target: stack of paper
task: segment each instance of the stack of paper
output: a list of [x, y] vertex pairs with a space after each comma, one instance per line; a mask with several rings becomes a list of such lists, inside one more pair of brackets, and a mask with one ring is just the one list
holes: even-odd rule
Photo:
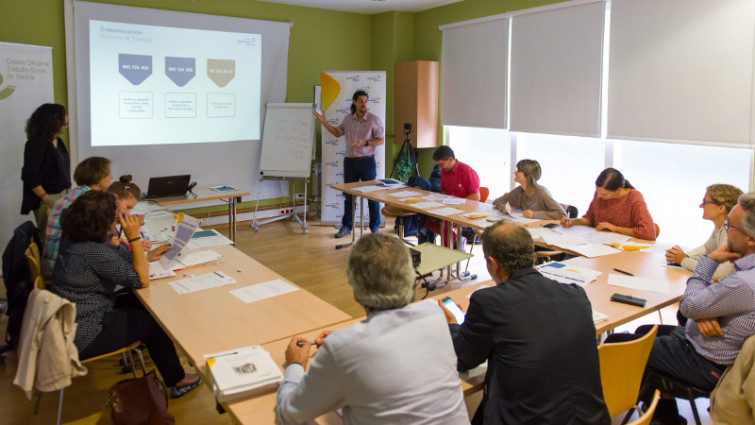
[[597, 279], [602, 273], [602, 272], [582, 267], [572, 265], [561, 262], [550, 262], [537, 266], [536, 268], [542, 275], [562, 283], [575, 283], [581, 286], [584, 286]]
[[284, 377], [281, 371], [272, 359], [269, 353], [260, 346], [256, 345], [223, 352], [205, 355], [206, 362], [212, 388], [216, 398], [220, 402], [225, 402], [258, 393], [276, 389]]
[[608, 320], [608, 316], [593, 309], [592, 312], [593, 322], [596, 324], [603, 321]]

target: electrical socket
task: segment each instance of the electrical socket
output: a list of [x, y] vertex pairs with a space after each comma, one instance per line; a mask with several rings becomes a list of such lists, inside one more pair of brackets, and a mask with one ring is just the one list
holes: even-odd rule
[[304, 199], [304, 194], [302, 193], [296, 193], [295, 192], [294, 197], [296, 200], [300, 200]]

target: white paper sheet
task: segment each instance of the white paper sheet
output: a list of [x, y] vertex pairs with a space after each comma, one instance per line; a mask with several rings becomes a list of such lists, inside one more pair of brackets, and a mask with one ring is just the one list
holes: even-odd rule
[[421, 202], [417, 203], [415, 203], [411, 206], [418, 208], [423, 209], [428, 209], [441, 207], [444, 205], [443, 204], [436, 202]]
[[634, 289], [666, 294], [670, 291], [668, 281], [616, 274], [609, 274], [607, 284], [615, 286], [619, 286]]
[[188, 244], [186, 248], [190, 250], [194, 250], [204, 248], [209, 248], [215, 246], [228, 245], [232, 245], [233, 243], [231, 240], [213, 229], [209, 229], [214, 233], [214, 235], [199, 238], [193, 237]]
[[604, 244], [616, 243], [620, 244], [627, 241], [632, 237], [626, 235], [615, 233], [598, 231], [591, 234], [586, 235], [582, 237], [588, 242]]
[[601, 244], [582, 244], [578, 245], [572, 245], [560, 246], [561, 248], [575, 252], [581, 255], [589, 258], [593, 258], [606, 255], [616, 254], [620, 252], [620, 251], [614, 248]]
[[447, 205], [455, 205], [464, 204], [466, 201], [466, 199], [462, 198], [453, 197], [449, 197], [442, 200], [443, 203]]
[[176, 276], [172, 270], [167, 270], [163, 268], [159, 261], [149, 263], [149, 276], [150, 280], [157, 280]]
[[444, 216], [448, 216], [456, 214], [463, 213], [464, 211], [462, 210], [449, 207], [448, 207], [437, 209], [430, 211], [434, 214], [442, 215]]
[[169, 285], [179, 294], [184, 294], [236, 283], [235, 280], [226, 274], [220, 271], [209, 273], [203, 275], [195, 276], [170, 282]]
[[426, 195], [426, 196], [422, 198], [428, 201], [442, 201], [450, 197], [450, 196], [442, 194], [437, 193], [435, 194]]
[[223, 256], [217, 252], [212, 250], [204, 250], [202, 251], [194, 251], [187, 253], [183, 253], [176, 257], [174, 265], [170, 268], [173, 270], [177, 270], [181, 269], [215, 262], [222, 260]]
[[405, 191], [401, 191], [387, 194], [390, 196], [406, 198], [404, 197], [412, 197], [416, 198], [421, 196], [421, 194], [417, 192], [409, 190], [403, 190]]
[[382, 190], [386, 190], [388, 188], [381, 186], [374, 185], [372, 186], [365, 186], [353, 189], [356, 191], [361, 193], [365, 193]]
[[161, 257], [160, 261], [164, 268], [174, 268], [178, 256], [191, 239], [195, 231], [197, 230], [199, 222], [194, 218], [189, 216], [185, 216], [178, 226], [175, 234], [171, 243], [171, 250], [166, 253]]
[[230, 291], [230, 293], [247, 304], [267, 298], [273, 297], [298, 290], [298, 288], [279, 279], [275, 279], [267, 282], [261, 283]]

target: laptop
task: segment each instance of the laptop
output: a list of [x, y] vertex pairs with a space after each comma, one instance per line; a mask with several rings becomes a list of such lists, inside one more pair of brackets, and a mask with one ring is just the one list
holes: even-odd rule
[[149, 179], [148, 188], [146, 198], [156, 198], [174, 196], [184, 196], [188, 190], [191, 175], [175, 175], [177, 176], [154, 177]]

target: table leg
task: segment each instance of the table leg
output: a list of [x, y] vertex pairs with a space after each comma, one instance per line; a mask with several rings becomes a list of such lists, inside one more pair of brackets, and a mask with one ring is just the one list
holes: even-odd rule
[[[355, 241], [355, 215], [356, 207], [355, 209], [356, 199], [357, 195], [352, 195], [352, 225], [351, 240], [349, 243], [336, 245], [335, 249], [340, 249], [342, 248], [352, 246]], [[360, 199], [361, 201], [361, 196]]]

